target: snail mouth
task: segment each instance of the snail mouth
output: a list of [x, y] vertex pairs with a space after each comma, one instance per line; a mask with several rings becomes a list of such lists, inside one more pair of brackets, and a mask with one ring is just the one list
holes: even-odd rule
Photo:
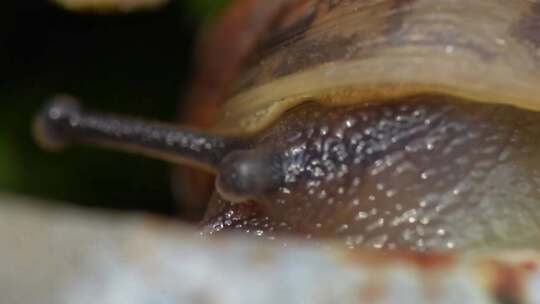
[[404, 249], [423, 251], [455, 250], [477, 250], [491, 248], [536, 248], [540, 240], [540, 114], [505, 105], [479, 104], [446, 96], [422, 95], [371, 106], [326, 107], [310, 104], [293, 109], [267, 130], [259, 134], [253, 141], [253, 147], [278, 153], [283, 161], [283, 180], [280, 188], [249, 203], [231, 205], [216, 194], [211, 203], [205, 222], [206, 232], [211, 234], [224, 230], [236, 230], [274, 239], [284, 233], [310, 239], [329, 238], [340, 241], [349, 248]]

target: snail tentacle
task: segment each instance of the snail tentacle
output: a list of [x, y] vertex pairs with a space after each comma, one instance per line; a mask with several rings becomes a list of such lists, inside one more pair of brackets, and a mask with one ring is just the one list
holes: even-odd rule
[[282, 185], [284, 178], [283, 162], [279, 154], [271, 150], [263, 149], [255, 149], [251, 150], [240, 150], [232, 152], [224, 158], [219, 167], [218, 174], [216, 181], [216, 188], [221, 196], [234, 203], [239, 202], [243, 202], [256, 199], [278, 190]]
[[174, 125], [147, 121], [143, 120], [93, 112], [85, 111], [74, 98], [67, 96], [57, 96], [52, 99], [36, 117], [34, 125], [34, 133], [41, 146], [54, 150], [59, 149], [73, 142], [95, 144], [100, 146], [132, 152], [176, 163], [192, 165], [211, 171], [215, 171], [223, 158], [231, 151], [242, 146], [242, 141]]

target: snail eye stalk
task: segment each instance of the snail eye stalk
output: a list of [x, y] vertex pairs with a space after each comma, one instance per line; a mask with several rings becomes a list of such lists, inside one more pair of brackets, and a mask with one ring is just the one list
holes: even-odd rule
[[34, 133], [38, 142], [41, 146], [50, 150], [58, 150], [72, 143], [88, 143], [144, 155], [175, 163], [185, 164], [202, 168], [212, 172], [218, 171], [217, 188], [221, 195], [235, 202], [245, 201], [279, 189], [282, 177], [279, 159], [271, 151], [245, 150], [250, 144], [249, 139], [242, 139], [220, 136], [193, 129], [167, 124], [86, 111], [80, 105], [74, 98], [67, 96], [57, 96], [37, 115], [34, 125]]
[[38, 142], [41, 146], [50, 150], [57, 150], [72, 143], [88, 143], [115, 149], [128, 151], [172, 162], [197, 166], [214, 172], [223, 158], [232, 150], [242, 146], [241, 140], [229, 138], [171, 124], [152, 122], [137, 119], [85, 111], [74, 98], [67, 96], [57, 96], [48, 103], [37, 116], [34, 123], [34, 133]]

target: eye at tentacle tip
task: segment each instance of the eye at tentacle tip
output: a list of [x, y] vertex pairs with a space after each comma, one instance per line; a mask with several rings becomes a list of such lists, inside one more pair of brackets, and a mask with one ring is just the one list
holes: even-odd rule
[[236, 151], [231, 153], [224, 158], [220, 164], [216, 181], [216, 187], [218, 191], [223, 197], [232, 202], [242, 202], [255, 199], [278, 190], [282, 183], [283, 177], [281, 166], [280, 158], [270, 152], [257, 150], [250, 150], [248, 151]]
[[34, 119], [33, 126], [33, 134], [36, 141], [40, 147], [49, 150], [59, 150], [65, 147], [69, 142], [69, 138], [65, 131], [66, 125], [80, 114], [81, 107], [76, 99], [67, 95], [58, 95], [52, 98], [51, 98]]

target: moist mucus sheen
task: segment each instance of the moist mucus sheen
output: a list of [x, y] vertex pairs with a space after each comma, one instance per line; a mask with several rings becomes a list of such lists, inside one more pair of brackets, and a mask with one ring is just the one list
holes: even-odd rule
[[538, 222], [540, 218], [540, 159], [539, 152], [540, 114], [504, 105], [474, 103], [446, 96], [426, 95], [399, 99], [384, 103], [339, 107], [326, 107], [313, 102], [292, 109], [271, 126], [257, 135], [251, 147], [280, 155], [284, 176], [280, 189], [251, 201], [232, 205], [215, 193], [204, 222], [204, 233], [211, 235], [222, 231], [235, 230], [278, 241], [285, 241], [280, 236], [285, 234], [314, 240], [333, 239], [349, 248], [400, 249], [422, 251], [466, 249], [519, 248], [535, 247], [539, 239]]

